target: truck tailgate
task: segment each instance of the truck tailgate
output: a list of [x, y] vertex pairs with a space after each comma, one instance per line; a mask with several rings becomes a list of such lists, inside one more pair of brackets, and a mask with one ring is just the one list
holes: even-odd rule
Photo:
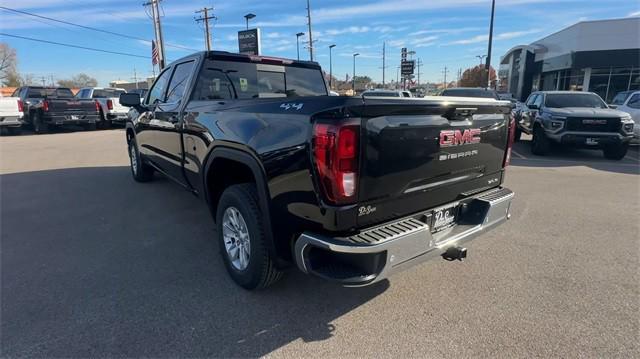
[[358, 217], [358, 224], [363, 225], [385, 219], [405, 215], [416, 211], [454, 201], [471, 193], [499, 185], [502, 181], [502, 167], [507, 144], [510, 107], [506, 102], [451, 99], [451, 103], [439, 98], [437, 102], [422, 99], [412, 100], [396, 100], [366, 99], [361, 114], [361, 167], [359, 172], [358, 201], [360, 208], [365, 208]]
[[19, 110], [18, 101], [21, 100], [17, 97], [0, 97], [0, 117], [4, 117], [13, 116], [17, 117], [23, 115]]
[[94, 100], [77, 99], [72, 98], [68, 99], [61, 98], [57, 98], [53, 99], [48, 99], [49, 105], [49, 111], [56, 114], [61, 115], [81, 115], [90, 113], [92, 114], [96, 112], [96, 106]]

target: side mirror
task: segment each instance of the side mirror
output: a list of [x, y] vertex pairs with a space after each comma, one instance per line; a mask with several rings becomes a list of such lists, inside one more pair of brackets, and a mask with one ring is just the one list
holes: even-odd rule
[[618, 107], [619, 106], [614, 104], [610, 104], [607, 106], [611, 109], [617, 109]]
[[539, 110], [539, 107], [537, 105], [533, 104], [526, 106], [531, 110]]
[[124, 93], [119, 95], [119, 103], [124, 106], [129, 107], [137, 107], [141, 105], [141, 99], [139, 94], [133, 93]]

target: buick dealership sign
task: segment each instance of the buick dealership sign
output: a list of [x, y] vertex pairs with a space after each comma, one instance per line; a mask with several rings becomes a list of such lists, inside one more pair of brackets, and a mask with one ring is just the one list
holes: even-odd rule
[[260, 32], [258, 28], [240, 31], [239, 30], [238, 35], [239, 53], [243, 54], [252, 55], [260, 55]]

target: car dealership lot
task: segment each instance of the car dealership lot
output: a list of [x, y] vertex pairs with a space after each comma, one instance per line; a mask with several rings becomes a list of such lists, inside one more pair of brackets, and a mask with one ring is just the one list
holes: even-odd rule
[[639, 356], [640, 276], [638, 271], [640, 236], [640, 160], [637, 146], [620, 162], [605, 160], [600, 151], [558, 150], [548, 157], [531, 156], [526, 139], [517, 144], [505, 184], [516, 192], [511, 221], [469, 245], [469, 258], [463, 262], [431, 261], [371, 287], [355, 289], [342, 288], [293, 270], [279, 283], [263, 292], [248, 292], [237, 287], [226, 274], [215, 245], [212, 221], [204, 203], [162, 177], [149, 184], [134, 183], [130, 175], [123, 130], [0, 137], [0, 190], [2, 356], [78, 357], [99, 356], [272, 356], [496, 357]]

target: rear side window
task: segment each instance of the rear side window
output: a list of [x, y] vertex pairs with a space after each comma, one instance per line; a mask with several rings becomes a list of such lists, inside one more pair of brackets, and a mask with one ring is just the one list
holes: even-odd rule
[[640, 109], [640, 94], [635, 94], [629, 100], [627, 104], [629, 108]]
[[173, 75], [169, 84], [166, 103], [174, 103], [179, 102], [182, 98], [186, 90], [191, 73], [194, 65], [193, 61], [184, 63], [178, 64], [175, 68]]
[[494, 91], [490, 90], [478, 89], [453, 89], [449, 90], [444, 90], [442, 94], [444, 96], [465, 97], [484, 98], [488, 98], [499, 99], [497, 95]]
[[[124, 93], [126, 92], [122, 90], [108, 89], [97, 89], [93, 91], [92, 99], [93, 98], [119, 98], [120, 94]], [[83, 90], [86, 91], [90, 91], [88, 90]]]
[[193, 99], [198, 100], [224, 99], [233, 98], [244, 99], [278, 97], [321, 96], [327, 96], [327, 90], [321, 72], [317, 69], [290, 66], [268, 65], [249, 63], [207, 60], [201, 73], [198, 77]]
[[74, 97], [74, 96], [71, 90], [67, 88], [29, 88], [27, 96], [29, 98], [42, 98], [46, 97], [57, 98], [70, 98]]

